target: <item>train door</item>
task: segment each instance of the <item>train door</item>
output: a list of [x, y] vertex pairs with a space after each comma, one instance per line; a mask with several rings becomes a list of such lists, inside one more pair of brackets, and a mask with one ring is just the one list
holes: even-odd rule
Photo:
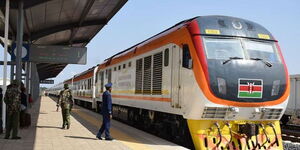
[[172, 76], [171, 87], [171, 97], [172, 99], [171, 106], [175, 108], [181, 108], [181, 54], [180, 47], [176, 45], [173, 45], [171, 49], [172, 55], [172, 67], [171, 72]]

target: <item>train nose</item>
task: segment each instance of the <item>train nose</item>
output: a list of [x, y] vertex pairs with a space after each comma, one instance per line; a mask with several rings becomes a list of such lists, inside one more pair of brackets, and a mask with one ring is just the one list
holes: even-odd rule
[[233, 60], [223, 66], [222, 61], [218, 62], [214, 61], [209, 61], [210, 87], [214, 95], [220, 98], [232, 101], [239, 102], [265, 102], [270, 101], [277, 100], [283, 95], [287, 85], [286, 77], [284, 70], [284, 65], [277, 63], [273, 63], [271, 68], [259, 61], [251, 60]]

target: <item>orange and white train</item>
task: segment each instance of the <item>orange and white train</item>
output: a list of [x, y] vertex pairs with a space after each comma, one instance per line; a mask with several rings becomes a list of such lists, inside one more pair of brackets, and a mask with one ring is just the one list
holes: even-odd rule
[[242, 150], [251, 149], [283, 149], [281, 133], [279, 120], [285, 111], [289, 96], [289, 79], [287, 69], [277, 41], [263, 26], [248, 20], [225, 16], [201, 16], [183, 21], [164, 31], [107, 59], [102, 63], [65, 81], [71, 88], [77, 104], [93, 109], [99, 110], [102, 101], [101, 97], [106, 83], [112, 83], [113, 117], [117, 119], [139, 127], [193, 149], [209, 150], [214, 149], [238, 149]]

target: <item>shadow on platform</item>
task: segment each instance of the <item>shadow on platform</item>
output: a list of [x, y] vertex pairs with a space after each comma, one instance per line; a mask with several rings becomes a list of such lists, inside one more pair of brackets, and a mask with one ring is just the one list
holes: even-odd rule
[[95, 140], [99, 140], [96, 138], [85, 137], [77, 136], [65, 136], [65, 137], [79, 139], [84, 139]]
[[38, 128], [54, 128], [61, 129], [61, 127], [53, 126], [35, 126]]
[[[139, 144], [144, 145], [142, 144], [157, 145], [170, 145], [170, 142], [168, 142], [159, 138], [154, 142], [148, 139], [154, 138], [158, 138], [151, 135], [133, 127], [126, 125], [118, 121], [112, 119], [110, 132], [112, 137], [121, 142], [123, 141], [126, 142]], [[75, 104], [70, 115], [75, 119], [83, 126], [92, 133], [93, 133], [95, 137], [99, 129], [102, 124], [102, 116], [98, 113], [86, 109], [76, 105]], [[85, 137], [75, 136], [66, 136], [64, 137], [83, 139], [98, 140], [95, 138]], [[56, 101], [57, 98], [51, 97], [50, 98], [55, 101]], [[147, 134], [148, 138], [143, 137]]]

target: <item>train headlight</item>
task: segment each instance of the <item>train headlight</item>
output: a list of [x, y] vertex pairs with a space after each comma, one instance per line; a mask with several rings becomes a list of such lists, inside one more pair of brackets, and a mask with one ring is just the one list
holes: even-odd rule
[[224, 94], [225, 96], [226, 92], [226, 81], [222, 78], [217, 78], [218, 85], [218, 89], [219, 93]]
[[275, 96], [278, 95], [279, 91], [280, 84], [280, 80], [277, 80], [273, 81], [272, 91], [271, 92], [271, 96]]

